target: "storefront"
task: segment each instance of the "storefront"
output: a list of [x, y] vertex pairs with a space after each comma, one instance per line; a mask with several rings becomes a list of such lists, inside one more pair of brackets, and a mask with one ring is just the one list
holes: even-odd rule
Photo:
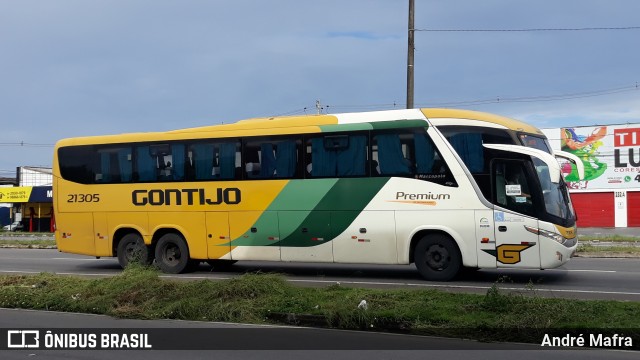
[[21, 221], [23, 231], [32, 232], [53, 232], [54, 221], [52, 198], [52, 186], [22, 186], [20, 187], [6, 187], [0, 188], [0, 203], [6, 203], [13, 204], [10, 211], [10, 215], [11, 221]]

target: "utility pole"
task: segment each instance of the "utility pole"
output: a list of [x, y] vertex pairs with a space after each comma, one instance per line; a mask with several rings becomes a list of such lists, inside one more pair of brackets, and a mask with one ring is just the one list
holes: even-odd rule
[[415, 33], [414, 24], [414, 12], [415, 0], [409, 0], [409, 7], [408, 30], [408, 45], [407, 68], [407, 95], [406, 108], [411, 110], [414, 106], [414, 31]]
[[320, 100], [316, 100], [316, 105], [317, 113], [319, 116], [322, 112], [323, 107], [321, 105]]

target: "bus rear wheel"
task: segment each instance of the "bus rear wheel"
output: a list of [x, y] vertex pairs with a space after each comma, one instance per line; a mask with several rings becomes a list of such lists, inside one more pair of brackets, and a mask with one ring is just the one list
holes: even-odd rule
[[141, 236], [136, 233], [129, 233], [124, 236], [119, 243], [117, 249], [117, 255], [120, 266], [124, 269], [129, 263], [135, 263], [147, 266], [153, 262], [153, 255], [149, 247], [146, 246]]
[[458, 273], [461, 267], [461, 257], [459, 249], [452, 239], [445, 235], [441, 234], [431, 234], [422, 238], [418, 243], [415, 249], [415, 264], [419, 272], [426, 280], [435, 281], [448, 281], [454, 278]]
[[168, 273], [177, 274], [191, 269], [189, 251], [188, 247], [184, 239], [178, 235], [173, 233], [169, 233], [162, 236], [157, 242], [155, 250], [155, 256], [157, 265], [163, 272]]

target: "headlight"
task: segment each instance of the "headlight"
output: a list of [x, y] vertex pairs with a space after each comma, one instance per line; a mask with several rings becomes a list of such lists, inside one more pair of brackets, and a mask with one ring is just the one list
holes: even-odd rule
[[539, 235], [549, 238], [559, 243], [559, 244], [563, 244], [565, 243], [567, 239], [561, 235], [560, 234], [536, 228], [525, 225], [525, 229], [530, 232]]

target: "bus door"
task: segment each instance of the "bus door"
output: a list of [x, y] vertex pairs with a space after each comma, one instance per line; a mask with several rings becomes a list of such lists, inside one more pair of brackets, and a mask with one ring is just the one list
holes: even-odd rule
[[491, 167], [493, 183], [493, 203], [498, 206], [494, 207], [495, 253], [497, 267], [540, 268], [540, 247], [538, 235], [530, 230], [539, 228], [538, 220], [536, 216], [535, 197], [530, 196], [535, 188], [534, 183], [535, 176], [527, 166], [528, 162], [517, 160], [495, 159], [492, 163]]

